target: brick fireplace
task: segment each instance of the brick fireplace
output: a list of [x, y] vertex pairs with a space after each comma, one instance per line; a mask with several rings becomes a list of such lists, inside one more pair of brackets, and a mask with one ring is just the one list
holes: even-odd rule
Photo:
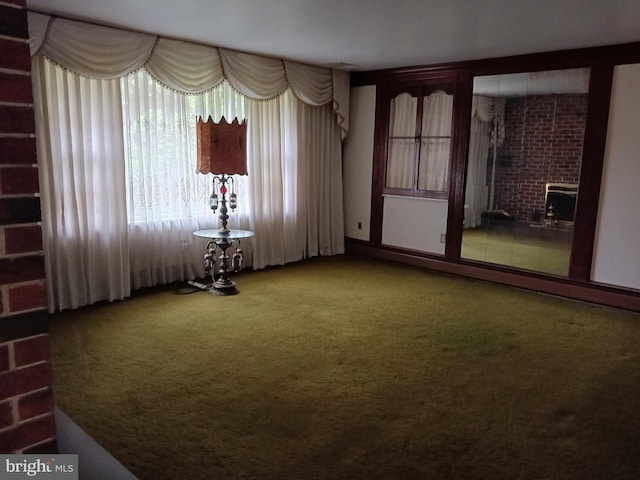
[[0, 453], [55, 453], [57, 449], [53, 397], [44, 262], [40, 223], [41, 219], [34, 120], [26, 6], [26, 0], [0, 0]]
[[495, 202], [497, 208], [506, 210], [515, 218], [521, 221], [534, 221], [543, 219], [546, 212], [546, 184], [550, 182], [577, 184], [580, 173], [587, 108], [587, 94], [569, 94], [567, 95], [537, 95], [507, 99], [505, 110], [505, 139], [503, 145], [498, 149]]

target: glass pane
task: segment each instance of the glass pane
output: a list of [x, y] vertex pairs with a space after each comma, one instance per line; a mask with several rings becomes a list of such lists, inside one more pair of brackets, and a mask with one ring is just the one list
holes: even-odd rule
[[587, 108], [589, 69], [566, 70], [481, 77], [474, 78], [474, 88], [465, 205], [462, 257], [563, 276], [568, 275], [578, 183], [580, 172]]
[[451, 136], [453, 104], [453, 95], [449, 95], [441, 91], [437, 91], [423, 98], [423, 117], [421, 133], [422, 137], [429, 136]]
[[427, 138], [421, 140], [420, 162], [418, 172], [418, 189], [422, 190], [446, 192], [448, 185], [448, 178], [451, 138]]
[[418, 190], [446, 192], [447, 190], [452, 123], [453, 96], [441, 91], [437, 91], [423, 98], [423, 114], [422, 118], [420, 152], [418, 171]]
[[418, 99], [407, 93], [402, 93], [391, 100], [390, 109], [390, 120], [389, 137], [415, 137], [416, 133], [416, 123], [417, 103]]
[[416, 141], [414, 138], [405, 138], [393, 139], [389, 139], [387, 162], [386, 187], [391, 188], [412, 189], [413, 181], [413, 172], [415, 155]]
[[413, 172], [416, 155], [416, 119], [418, 99], [407, 93], [402, 93], [391, 100], [390, 109], [390, 120], [387, 159], [386, 188], [413, 189]]

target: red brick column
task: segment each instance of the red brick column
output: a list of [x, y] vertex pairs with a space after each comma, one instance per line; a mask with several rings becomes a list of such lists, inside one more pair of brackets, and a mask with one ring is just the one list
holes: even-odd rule
[[0, 0], [0, 453], [56, 453], [49, 338], [44, 265], [40, 224], [41, 219], [31, 79], [26, 0]]

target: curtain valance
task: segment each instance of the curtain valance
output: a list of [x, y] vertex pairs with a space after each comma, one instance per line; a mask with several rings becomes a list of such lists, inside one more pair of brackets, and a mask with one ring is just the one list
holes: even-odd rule
[[302, 102], [315, 106], [332, 104], [343, 139], [348, 131], [349, 109], [349, 73], [226, 49], [160, 37], [153, 35], [92, 24], [29, 12], [30, 47], [32, 55], [41, 54], [70, 71], [93, 78], [118, 78], [145, 67], [152, 76], [167, 87], [186, 93], [201, 93], [213, 88], [225, 79], [238, 91], [250, 98], [265, 100], [276, 97], [289, 88]]

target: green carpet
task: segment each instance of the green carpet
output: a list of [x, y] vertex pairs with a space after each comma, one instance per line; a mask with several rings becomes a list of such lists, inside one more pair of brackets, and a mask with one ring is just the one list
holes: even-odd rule
[[511, 228], [502, 226], [498, 228], [488, 228], [464, 229], [461, 247], [461, 258], [476, 260], [529, 270], [564, 276], [568, 276], [571, 251], [571, 235], [567, 232], [563, 232], [555, 238], [542, 228]]
[[142, 480], [181, 479], [522, 479], [640, 479], [640, 315], [588, 305], [370, 259], [342, 255], [236, 275], [240, 295], [218, 298], [203, 292], [181, 296], [168, 287], [146, 290], [124, 301], [93, 306], [52, 315], [51, 327], [56, 404]]

